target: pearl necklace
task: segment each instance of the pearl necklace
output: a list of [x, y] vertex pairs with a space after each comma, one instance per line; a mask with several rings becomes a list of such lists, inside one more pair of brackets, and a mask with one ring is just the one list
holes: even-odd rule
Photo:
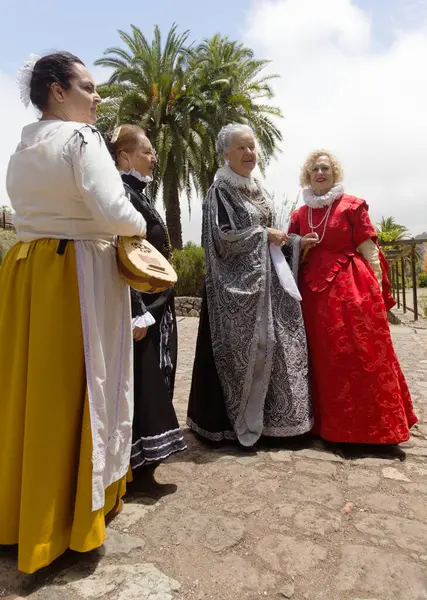
[[[268, 225], [271, 226], [272, 218], [272, 213], [271, 208], [261, 189], [258, 186], [258, 194], [250, 193], [244, 197], [247, 201], [257, 208], [264, 217]], [[259, 198], [254, 197], [259, 194], [259, 197]]]
[[308, 206], [308, 222], [312, 233], [315, 233], [315, 229], [318, 229], [324, 222], [323, 232], [321, 236], [318, 241], [319, 244], [324, 238], [330, 213], [332, 208], [332, 204], [330, 204], [324, 216], [319, 223], [315, 226], [313, 223], [313, 208]]

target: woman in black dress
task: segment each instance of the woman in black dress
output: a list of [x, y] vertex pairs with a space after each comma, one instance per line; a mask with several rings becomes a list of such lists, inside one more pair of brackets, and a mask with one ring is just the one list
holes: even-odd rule
[[[135, 403], [131, 460], [131, 465], [133, 472], [141, 466], [154, 466], [172, 454], [187, 449], [172, 403], [177, 359], [177, 326], [175, 312], [173, 287], [161, 293], [149, 294], [131, 290], [134, 343], [134, 393]], [[152, 173], [157, 161], [155, 152], [143, 130], [133, 125], [122, 125], [115, 130], [108, 141], [109, 148], [121, 176], [130, 201], [143, 216], [147, 224], [147, 239], [167, 260], [172, 260], [172, 251], [166, 226], [154, 205], [144, 193], [145, 186], [151, 181]]]

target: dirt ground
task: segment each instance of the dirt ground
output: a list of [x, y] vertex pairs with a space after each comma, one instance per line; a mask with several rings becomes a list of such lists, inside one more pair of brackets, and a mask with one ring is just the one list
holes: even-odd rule
[[[326, 449], [319, 440], [298, 445], [283, 442], [261, 447], [254, 453], [248, 453], [233, 445], [216, 448], [204, 445], [186, 430], [188, 450], [163, 463], [154, 474], [158, 484], [148, 493], [134, 493], [128, 497], [124, 511], [109, 528], [107, 541], [101, 549], [87, 555], [67, 554], [50, 567], [33, 576], [25, 576], [16, 572], [16, 557], [9, 548], [0, 554], [0, 598], [11, 597], [13, 593], [36, 600], [271, 600], [418, 600], [427, 598], [427, 330], [401, 326], [392, 326], [394, 343], [410, 387], [420, 421], [406, 446], [406, 462], [374, 455], [346, 460]], [[197, 318], [186, 318], [179, 321], [180, 355], [176, 393], [176, 405], [180, 420], [184, 425], [198, 323]]]

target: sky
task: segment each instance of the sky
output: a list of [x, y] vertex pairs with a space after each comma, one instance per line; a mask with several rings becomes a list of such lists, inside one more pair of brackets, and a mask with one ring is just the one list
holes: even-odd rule
[[[344, 165], [346, 191], [368, 200], [372, 221], [377, 222], [383, 216], [393, 216], [415, 235], [427, 230], [426, 158], [427, 152], [427, 0], [218, 0], [208, 3], [197, 0], [159, 0], [149, 3], [143, 0], [127, 0], [124, 12], [118, 11], [118, 3], [108, 0], [89, 2], [76, 0], [61, 14], [57, 2], [47, 0], [42, 4], [22, 0], [3, 6], [0, 30], [0, 108], [3, 119], [3, 137], [0, 149], [0, 205], [8, 202], [4, 182], [9, 157], [18, 143], [22, 126], [35, 118], [34, 113], [20, 104], [15, 78], [16, 72], [31, 53], [42, 54], [52, 50], [67, 49], [82, 58], [89, 68], [107, 47], [119, 44], [117, 29], [129, 30], [131, 23], [138, 25], [149, 38], [156, 23], [165, 34], [174, 21], [181, 30], [190, 29], [190, 40], [197, 42], [218, 32], [243, 42], [253, 49], [257, 58], [271, 59], [270, 71], [281, 75], [274, 85], [276, 95], [273, 102], [280, 107], [285, 117], [280, 123], [284, 138], [281, 155], [269, 167], [264, 184], [279, 202], [285, 196], [292, 200], [297, 197], [300, 166], [311, 149], [320, 147], [329, 149], [337, 155]], [[193, 197], [191, 219], [188, 214], [184, 197], [182, 219], [185, 240], [200, 240], [201, 200]], [[103, 69], [96, 67], [91, 70], [99, 84], [106, 78]]]

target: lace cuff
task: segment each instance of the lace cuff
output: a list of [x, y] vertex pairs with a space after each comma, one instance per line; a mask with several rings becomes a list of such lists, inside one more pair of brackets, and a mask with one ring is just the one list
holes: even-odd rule
[[148, 312], [146, 312], [146, 313], [140, 316], [136, 317], [132, 319], [132, 330], [136, 327], [142, 328], [146, 328], [152, 325], [156, 322], [153, 316]]

